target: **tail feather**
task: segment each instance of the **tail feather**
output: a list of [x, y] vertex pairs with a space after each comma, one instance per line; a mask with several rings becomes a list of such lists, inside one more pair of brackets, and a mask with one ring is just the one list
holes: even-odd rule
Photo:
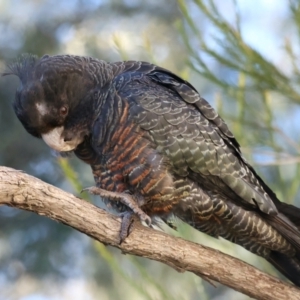
[[300, 208], [297, 207], [293, 205], [278, 201], [275, 201], [273, 200], [278, 210], [287, 217], [300, 231]]
[[292, 282], [296, 285], [300, 287], [300, 208], [293, 205], [282, 202], [278, 199], [276, 195], [269, 187], [260, 177], [251, 166], [247, 164], [250, 169], [255, 176], [259, 181], [263, 188], [268, 194], [271, 198], [276, 207], [279, 212], [279, 214], [275, 216], [271, 216], [265, 215], [263, 216], [269, 223], [272, 226], [281, 233], [283, 237], [293, 245], [295, 249], [295, 253], [293, 257], [287, 255], [276, 251], [271, 251], [269, 256], [265, 257], [277, 270], [283, 274]]
[[[297, 253], [300, 253], [300, 232], [296, 226], [291, 222], [289, 217], [279, 212], [277, 216], [272, 216], [266, 215], [265, 217], [269, 224], [275, 228], [278, 232], [280, 232], [283, 237], [292, 245], [293, 245], [296, 250]], [[300, 214], [299, 217], [300, 219]]]
[[289, 257], [281, 253], [273, 251], [273, 253], [272, 251], [267, 259], [280, 273], [281, 273], [293, 283], [297, 286], [300, 287], [300, 260], [298, 256], [294, 257]]
[[295, 250], [295, 254], [292, 258], [280, 252], [272, 251], [267, 259], [276, 269], [284, 275], [292, 282], [296, 285], [300, 287], [300, 209], [292, 205], [281, 202], [276, 198], [274, 202], [279, 212], [279, 214], [275, 216], [267, 216], [268, 222], [277, 230], [294, 246]]
[[253, 253], [263, 257], [268, 261], [281, 273], [296, 285], [300, 287], [300, 232], [297, 225], [292, 222], [296, 220], [296, 224], [300, 223], [300, 209], [283, 205], [283, 210], [281, 210], [281, 205], [276, 203], [279, 213], [276, 215], [268, 215], [261, 212], [249, 211], [235, 205], [229, 199], [215, 198], [210, 199], [213, 206], [211, 211], [211, 215], [204, 219], [199, 208], [200, 203], [192, 200], [184, 202], [187, 207], [184, 211], [180, 205], [175, 214], [183, 221], [189, 224], [198, 230], [215, 237], [222, 237], [232, 242], [240, 245]]

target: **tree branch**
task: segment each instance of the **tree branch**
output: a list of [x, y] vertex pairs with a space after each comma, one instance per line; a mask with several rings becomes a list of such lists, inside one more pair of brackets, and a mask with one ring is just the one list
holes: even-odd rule
[[120, 248], [122, 252], [144, 257], [164, 263], [180, 271], [189, 271], [207, 279], [216, 281], [257, 299], [281, 299], [300, 300], [300, 290], [296, 287], [281, 281], [260, 271], [244, 262], [215, 250], [178, 238], [170, 236], [162, 232], [147, 228], [135, 221], [133, 231], [121, 245], [118, 245], [120, 225], [120, 219], [89, 203], [38, 179], [16, 170], [5, 167], [0, 167], [0, 204], [31, 211], [63, 223], [76, 229], [105, 244]]

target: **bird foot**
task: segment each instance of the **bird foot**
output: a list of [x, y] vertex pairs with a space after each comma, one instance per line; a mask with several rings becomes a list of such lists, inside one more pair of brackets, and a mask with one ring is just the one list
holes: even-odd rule
[[109, 191], [93, 186], [94, 187], [89, 187], [82, 190], [81, 192], [86, 191], [91, 194], [95, 195], [99, 195], [100, 197], [105, 198], [111, 201], [118, 201], [130, 208], [132, 212], [127, 212], [121, 213], [122, 221], [120, 235], [120, 243], [122, 243], [128, 235], [131, 226], [133, 222], [132, 214], [137, 215], [141, 222], [143, 221], [150, 227], [152, 223], [151, 218], [140, 208], [138, 204], [135, 200], [133, 196], [125, 193], [113, 192]]

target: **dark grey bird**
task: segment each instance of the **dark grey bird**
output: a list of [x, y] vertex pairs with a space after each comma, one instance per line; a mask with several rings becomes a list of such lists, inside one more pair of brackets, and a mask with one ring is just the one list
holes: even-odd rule
[[224, 121], [190, 83], [167, 70], [146, 62], [132, 61], [110, 63], [88, 57], [65, 55], [50, 56], [46, 55], [39, 59], [35, 56], [25, 55], [17, 62], [11, 65], [8, 74], [15, 74], [20, 78], [21, 84], [17, 91], [13, 106], [17, 116], [27, 131], [34, 136], [42, 139], [52, 148], [58, 151], [74, 151], [77, 156], [91, 166], [96, 185], [88, 190], [101, 196], [123, 214], [123, 220], [120, 237], [124, 238], [127, 234], [130, 215], [134, 213], [149, 224], [158, 217], [168, 224], [171, 216], [175, 216], [198, 230], [217, 238], [221, 237], [240, 245], [267, 260], [296, 285], [300, 286], [300, 209], [281, 202], [243, 157], [238, 143]]

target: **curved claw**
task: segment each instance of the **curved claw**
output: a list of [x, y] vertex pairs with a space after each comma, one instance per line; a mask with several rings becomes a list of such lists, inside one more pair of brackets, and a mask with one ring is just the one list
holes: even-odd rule
[[81, 190], [80, 193], [87, 192], [90, 194], [96, 195], [97, 194], [97, 190], [99, 190], [97, 187], [93, 186], [92, 187], [88, 187]]
[[119, 244], [121, 244], [128, 236], [129, 235], [131, 226], [133, 222], [133, 217], [132, 219], [133, 213], [128, 211], [119, 214], [122, 219], [121, 226], [121, 228], [119, 236], [120, 239]]
[[152, 221], [150, 217], [145, 213], [143, 212], [138, 214], [131, 211], [125, 211], [127, 212], [120, 213], [119, 216], [123, 218], [122, 219], [120, 234], [120, 244], [127, 238], [130, 233], [130, 229], [133, 223], [134, 219], [133, 220], [133, 215], [137, 215], [139, 217], [140, 221], [144, 221], [147, 225], [147, 226], [151, 227]]
[[139, 216], [140, 220], [145, 222], [147, 225], [147, 226], [151, 227], [152, 221], [151, 216], [150, 218], [147, 214], [143, 213], [145, 214]]

